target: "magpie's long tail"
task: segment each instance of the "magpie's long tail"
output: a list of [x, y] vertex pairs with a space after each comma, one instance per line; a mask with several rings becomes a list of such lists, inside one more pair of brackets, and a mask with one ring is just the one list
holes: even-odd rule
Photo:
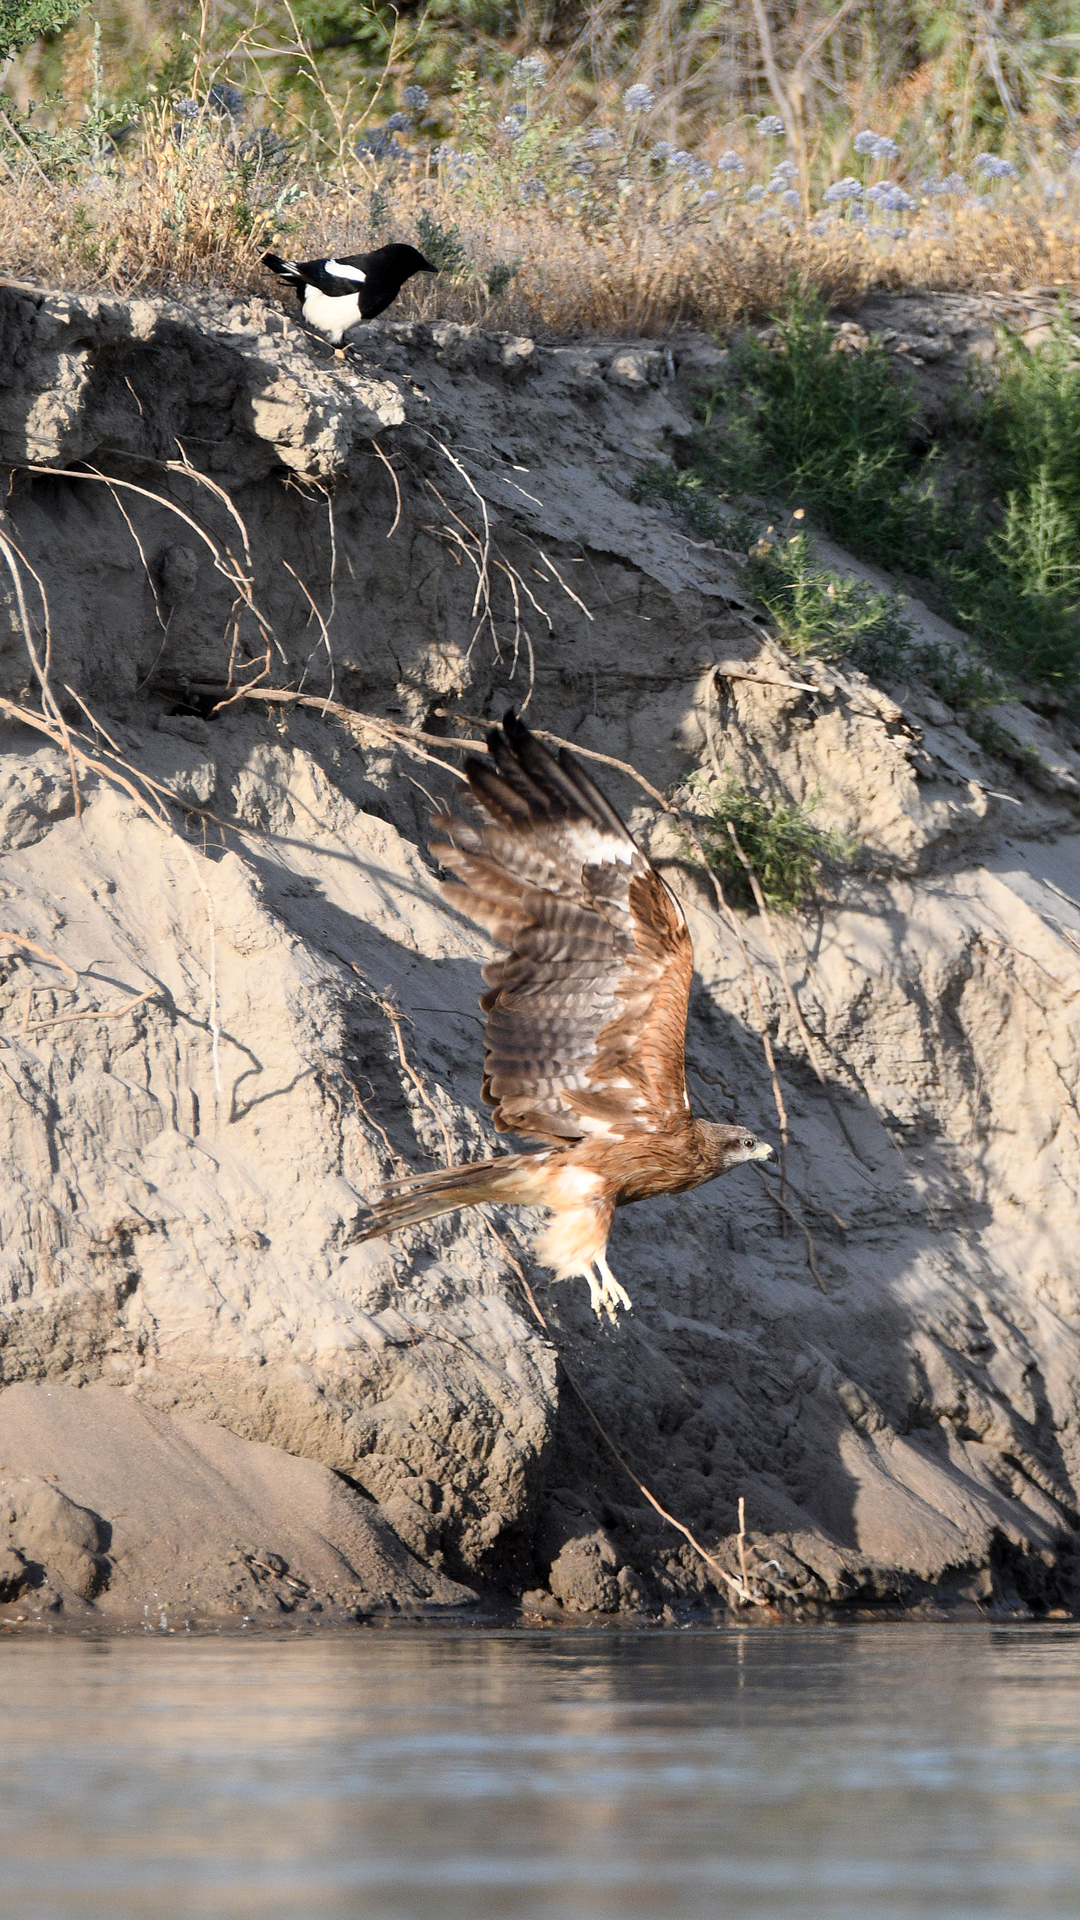
[[304, 279], [296, 264], [285, 260], [270, 251], [262, 256], [261, 264], [294, 287], [302, 289], [304, 285]]
[[540, 1151], [437, 1170], [388, 1183], [388, 1191], [371, 1207], [371, 1218], [358, 1237], [360, 1241], [382, 1236], [462, 1207], [490, 1201], [526, 1204], [543, 1202], [543, 1169], [551, 1157], [547, 1151]]

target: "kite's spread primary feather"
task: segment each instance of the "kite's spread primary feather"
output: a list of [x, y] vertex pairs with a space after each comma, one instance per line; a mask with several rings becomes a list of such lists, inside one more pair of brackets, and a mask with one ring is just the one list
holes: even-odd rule
[[488, 1200], [547, 1206], [554, 1217], [536, 1243], [537, 1256], [561, 1278], [585, 1277], [597, 1312], [631, 1304], [605, 1261], [606, 1243], [615, 1206], [696, 1186], [740, 1162], [769, 1158], [772, 1150], [743, 1128], [697, 1120], [689, 1111], [683, 1047], [694, 956], [683, 910], [595, 784], [566, 749], [555, 758], [512, 713], [487, 738], [489, 760], [470, 758], [464, 766], [480, 818], [438, 817], [432, 853], [453, 877], [448, 896], [461, 911], [487, 928], [502, 955], [484, 968], [486, 1028], [483, 1098], [494, 1110], [494, 1127], [544, 1142], [543, 1150], [415, 1176], [396, 1183], [374, 1207], [364, 1239]]

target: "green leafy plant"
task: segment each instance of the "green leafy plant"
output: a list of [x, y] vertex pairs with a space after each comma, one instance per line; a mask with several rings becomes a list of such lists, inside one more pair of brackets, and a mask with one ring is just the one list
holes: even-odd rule
[[9, 57], [22, 51], [40, 38], [57, 36], [67, 29], [84, 10], [90, 0], [0, 0], [0, 66]]
[[651, 460], [641, 469], [632, 483], [631, 496], [636, 502], [644, 504], [668, 504], [701, 538], [726, 545], [727, 522], [718, 510], [716, 493], [709, 487], [705, 475], [693, 467], [681, 471], [667, 461]]
[[[942, 442], [929, 444], [918, 418], [913, 383], [873, 344], [863, 353], [839, 353], [819, 304], [797, 301], [768, 341], [750, 333], [734, 352], [727, 377], [703, 403], [704, 427], [692, 449], [691, 473], [712, 492], [741, 488], [796, 500], [853, 552], [919, 576], [932, 601], [981, 643], [992, 659], [1010, 671], [1076, 688], [1080, 680], [1080, 371], [1067, 311], [1063, 308], [1049, 341], [1031, 350], [1012, 340], [1000, 375], [992, 377], [971, 421], [956, 420], [951, 433], [966, 455], [962, 480], [945, 481]], [[774, 578], [761, 586], [774, 592], [776, 612], [806, 644], [809, 629], [806, 608], [821, 597], [800, 563], [786, 584]], [[811, 606], [829, 644], [829, 609]]]
[[986, 451], [1004, 467], [1004, 487], [1027, 494], [1041, 481], [1072, 527], [1080, 526], [1080, 368], [1068, 305], [1061, 299], [1048, 339], [1030, 348], [1016, 333], [1005, 332], [998, 373], [982, 393], [978, 422]]
[[710, 867], [717, 872], [732, 903], [751, 910], [755, 904], [751, 883], [728, 830], [729, 823], [756, 876], [768, 908], [781, 913], [793, 912], [812, 894], [825, 863], [845, 864], [853, 857], [854, 845], [838, 833], [818, 827], [809, 816], [820, 798], [815, 794], [805, 808], [750, 790], [733, 780], [719, 786], [702, 779], [696, 783], [706, 803], [698, 833]]
[[422, 209], [416, 222], [418, 242], [426, 257], [449, 279], [483, 288], [489, 299], [497, 298], [511, 283], [519, 268], [519, 262], [496, 261], [486, 272], [482, 272], [470, 255], [461, 239], [459, 226], [442, 227], [426, 209]]
[[1035, 747], [1021, 741], [1008, 729], [988, 715], [979, 715], [970, 728], [973, 737], [984, 750], [1011, 765], [1015, 770], [1038, 786], [1042, 785], [1047, 772], [1042, 759]]
[[460, 236], [460, 229], [456, 224], [447, 228], [440, 225], [426, 209], [422, 209], [417, 219], [417, 233], [420, 249], [436, 268], [450, 278], [468, 277], [472, 269], [472, 263]]
[[911, 676], [920, 677], [941, 700], [969, 718], [969, 723], [985, 709], [1000, 702], [1009, 695], [1008, 683], [983, 661], [933, 643], [924, 642], [910, 648], [899, 656], [889, 677], [895, 680]]
[[500, 261], [495, 262], [485, 275], [485, 283], [489, 299], [496, 299], [509, 288], [519, 270], [520, 262]]
[[369, 227], [374, 238], [379, 239], [387, 232], [389, 225], [389, 207], [387, 197], [383, 188], [375, 187], [370, 194], [369, 207]]
[[911, 649], [911, 630], [902, 613], [903, 603], [897, 594], [873, 589], [866, 583], [840, 574], [815, 562], [807, 534], [801, 533], [785, 541], [761, 541], [749, 552], [747, 582], [756, 599], [768, 610], [783, 641], [797, 657], [815, 657], [845, 661], [868, 672], [895, 674], [896, 662]]
[[882, 349], [873, 347], [860, 354], [838, 354], [819, 301], [795, 300], [769, 342], [748, 331], [734, 351], [726, 380], [706, 408], [706, 418], [715, 428], [704, 451], [716, 477], [757, 492], [775, 488], [792, 495], [851, 548], [889, 561], [917, 535], [924, 535], [935, 510], [917, 437], [917, 409], [913, 385]]

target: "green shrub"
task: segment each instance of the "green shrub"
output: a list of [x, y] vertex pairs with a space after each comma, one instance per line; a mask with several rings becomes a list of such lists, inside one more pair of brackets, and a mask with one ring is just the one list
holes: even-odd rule
[[902, 615], [902, 602], [898, 594], [874, 590], [867, 583], [844, 576], [813, 561], [808, 535], [801, 533], [786, 541], [771, 543], [764, 540], [751, 550], [747, 565], [747, 583], [754, 596], [768, 611], [782, 640], [796, 656], [842, 660], [865, 671], [895, 677], [897, 664], [910, 651], [911, 631]]
[[681, 471], [667, 461], [652, 460], [643, 467], [634, 479], [631, 490], [631, 497], [640, 504], [667, 504], [704, 540], [723, 546], [727, 544], [727, 520], [718, 510], [716, 493], [708, 486], [705, 476], [693, 467]]
[[1002, 468], [1003, 488], [1027, 495], [1041, 482], [1073, 529], [1080, 525], [1080, 368], [1068, 307], [1061, 301], [1049, 339], [1029, 349], [1017, 335], [1006, 333], [997, 375], [983, 395], [979, 421], [985, 450]]
[[448, 228], [442, 227], [427, 210], [422, 209], [417, 220], [417, 235], [419, 248], [437, 269], [451, 278], [463, 277], [470, 272], [472, 264], [460, 235], [460, 229], [456, 224]]
[[709, 409], [716, 432], [710, 451], [717, 476], [755, 492], [780, 491], [813, 511], [815, 518], [853, 550], [892, 563], [914, 537], [924, 537], [933, 518], [933, 503], [918, 442], [914, 384], [879, 347], [855, 355], [833, 351], [834, 338], [818, 302], [799, 302], [778, 322], [775, 342], [767, 343], [749, 331], [734, 350], [723, 390], [718, 390]]
[[495, 299], [508, 288], [518, 270], [519, 262], [497, 261], [483, 274], [467, 251], [456, 224], [447, 228], [442, 227], [426, 209], [422, 209], [417, 220], [417, 236], [420, 249], [438, 270], [452, 280], [483, 286], [489, 299]]
[[[922, 579], [939, 608], [981, 643], [991, 658], [1015, 673], [1076, 688], [1080, 685], [1080, 370], [1067, 310], [1062, 306], [1050, 340], [1030, 350], [1014, 338], [971, 417], [950, 429], [967, 458], [962, 480], [945, 481], [942, 440], [927, 446], [911, 378], [874, 345], [861, 353], [838, 352], [819, 304], [795, 303], [769, 343], [750, 332], [734, 350], [724, 379], [703, 404], [704, 426], [676, 483], [684, 500], [697, 482], [704, 491], [696, 523], [706, 524], [709, 490], [751, 489], [807, 507], [819, 524], [853, 552]], [[812, 577], [776, 580], [776, 567], [756, 590], [775, 595], [774, 617], [789, 622], [794, 647], [825, 653], [840, 644], [832, 609], [823, 605]], [[868, 640], [863, 659], [847, 656], [875, 672], [888, 666], [889, 650]], [[822, 620], [819, 642], [811, 638], [811, 613]], [[847, 609], [856, 622], [870, 608]]]
[[814, 889], [825, 862], [843, 863], [852, 859], [853, 845], [837, 832], [820, 829], [809, 816], [819, 797], [813, 796], [807, 809], [751, 791], [732, 779], [720, 787], [701, 781], [698, 788], [707, 795], [707, 810], [700, 823], [699, 836], [709, 865], [720, 877], [728, 898], [737, 906], [753, 909], [755, 902], [749, 879], [727, 830], [729, 822], [757, 877], [768, 908], [784, 914], [796, 910]]
[[72, 24], [84, 10], [89, 0], [0, 0], [0, 65], [11, 55], [23, 51], [39, 38], [57, 36]]

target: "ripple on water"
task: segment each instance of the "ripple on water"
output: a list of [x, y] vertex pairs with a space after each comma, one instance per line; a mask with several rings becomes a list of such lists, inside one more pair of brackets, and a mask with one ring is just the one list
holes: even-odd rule
[[329, 1640], [28, 1640], [0, 1643], [0, 1906], [5, 1920], [178, 1920], [257, 1915], [263, 1920], [348, 1916], [379, 1920], [718, 1920], [938, 1920], [1080, 1914], [1080, 1632], [1071, 1627], [895, 1626], [680, 1633], [369, 1631]]

